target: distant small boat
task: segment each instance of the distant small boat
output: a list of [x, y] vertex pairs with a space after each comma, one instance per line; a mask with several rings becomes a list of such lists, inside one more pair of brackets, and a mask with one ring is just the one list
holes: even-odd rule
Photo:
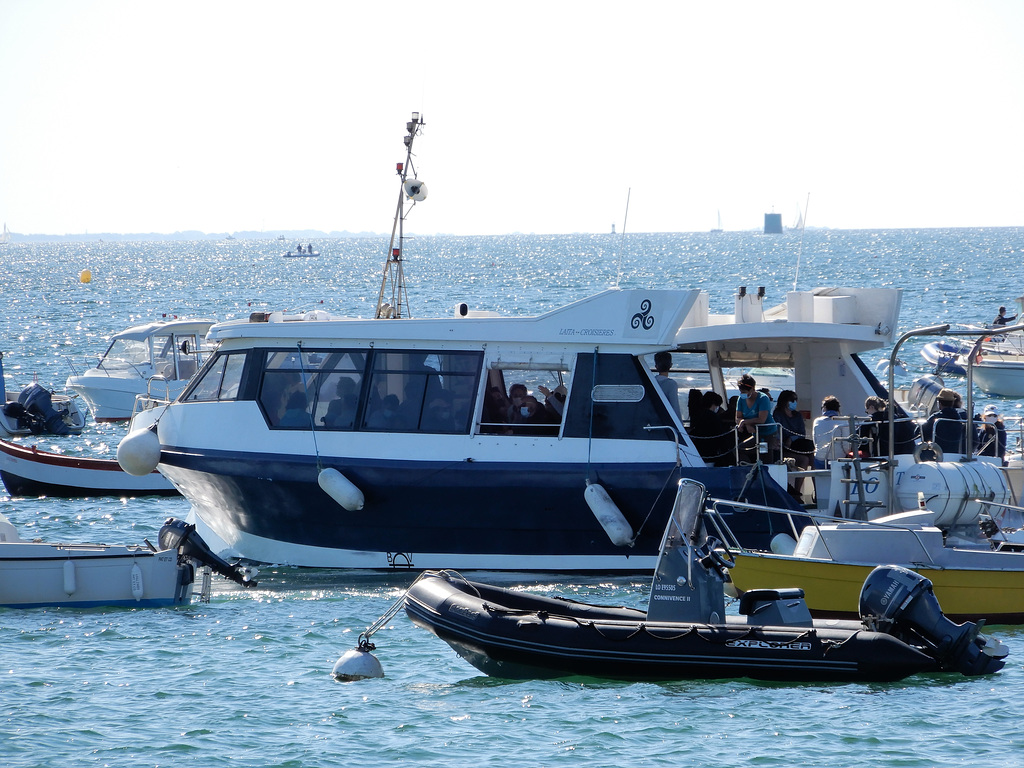
[[10, 241], [10, 234], [7, 226], [5, 222], [3, 226], [3, 231], [0, 235], [0, 245], [7, 245]]
[[287, 258], [292, 257], [318, 257], [321, 253], [318, 251], [313, 251], [311, 245], [305, 247], [298, 245], [296, 250], [284, 253], [283, 256]]
[[12, 496], [42, 496], [66, 498], [102, 496], [133, 497], [152, 495], [176, 495], [177, 491], [165, 477], [156, 471], [140, 477], [127, 474], [114, 459], [102, 459], [67, 455], [40, 450], [37, 446], [0, 440], [0, 480]]
[[717, 218], [717, 226], [709, 231], [712, 233], [719, 233], [723, 232], [722, 223], [721, 218], [720, 211], [718, 211]]

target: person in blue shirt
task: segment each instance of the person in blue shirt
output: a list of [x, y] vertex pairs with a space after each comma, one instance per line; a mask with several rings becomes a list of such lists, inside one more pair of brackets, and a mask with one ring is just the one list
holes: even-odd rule
[[737, 403], [736, 420], [741, 452], [741, 460], [751, 461], [755, 460], [760, 440], [767, 439], [770, 457], [774, 457], [779, 445], [778, 436], [778, 427], [772, 415], [772, 402], [767, 394], [756, 389], [756, 381], [750, 374], [744, 374], [739, 379], [738, 386], [740, 393]]

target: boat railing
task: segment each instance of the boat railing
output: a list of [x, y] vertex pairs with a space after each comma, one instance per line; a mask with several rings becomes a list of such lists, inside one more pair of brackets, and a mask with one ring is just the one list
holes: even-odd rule
[[836, 557], [831, 553], [826, 536], [822, 535], [821, 524], [841, 524], [847, 527], [860, 527], [877, 530], [881, 529], [902, 531], [910, 534], [918, 544], [927, 563], [934, 565], [934, 561], [927, 547], [920, 537], [918, 532], [908, 525], [842, 518], [827, 514], [817, 514], [805, 511], [796, 511], [744, 502], [713, 498], [708, 500], [705, 509], [705, 520], [714, 530], [716, 535], [730, 551], [756, 554], [756, 551], [742, 545], [726, 521], [724, 507], [732, 511], [773, 513], [786, 516], [793, 540], [798, 542], [804, 529], [799, 529], [795, 517], [809, 521], [818, 531], [818, 538], [830, 560], [837, 561]]

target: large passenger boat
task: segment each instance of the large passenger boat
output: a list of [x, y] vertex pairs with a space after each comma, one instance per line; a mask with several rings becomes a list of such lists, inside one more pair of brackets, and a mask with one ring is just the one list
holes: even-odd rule
[[[797, 510], [801, 508], [785, 491], [787, 466], [711, 466], [686, 432], [686, 397], [678, 413], [656, 378], [653, 357], [662, 350], [673, 354], [673, 376], [684, 393], [689, 386], [727, 394], [736, 376], [755, 367], [782, 368], [808, 403], [833, 394], [855, 405], [882, 388], [857, 354], [892, 343], [901, 297], [897, 289], [820, 289], [791, 293], [782, 307], [764, 310], [764, 290], [738, 292], [734, 315], [710, 315], [708, 294], [700, 290], [611, 289], [538, 316], [504, 317], [458, 304], [450, 317], [409, 318], [403, 272], [403, 201], [422, 201], [427, 190], [411, 168], [412, 142], [422, 123], [415, 114], [406, 138], [407, 164], [398, 164], [402, 191], [374, 318], [339, 318], [320, 310], [294, 315], [266, 311], [211, 327], [207, 340], [215, 351], [176, 402], [139, 412], [117, 454], [124, 468], [138, 475], [157, 468], [192, 502], [195, 515], [242, 558], [315, 567], [637, 571], [653, 569], [679, 478], [702, 482], [713, 496]], [[769, 544], [774, 524], [759, 517], [745, 530], [743, 521], [730, 521], [752, 543]]]

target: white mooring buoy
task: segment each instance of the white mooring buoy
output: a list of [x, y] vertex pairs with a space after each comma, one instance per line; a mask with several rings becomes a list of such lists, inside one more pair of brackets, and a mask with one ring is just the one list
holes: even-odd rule
[[353, 681], [365, 679], [385, 677], [380, 661], [369, 651], [373, 646], [361, 646], [345, 652], [335, 664], [332, 671], [332, 676], [338, 681]]

